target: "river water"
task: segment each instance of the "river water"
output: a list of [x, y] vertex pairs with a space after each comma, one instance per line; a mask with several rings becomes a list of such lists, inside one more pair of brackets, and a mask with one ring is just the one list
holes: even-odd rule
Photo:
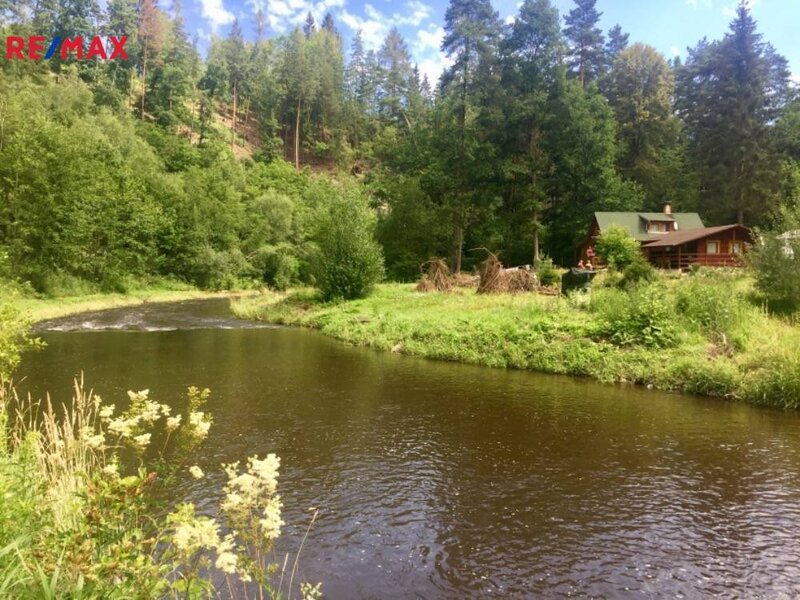
[[224, 299], [113, 310], [45, 322], [38, 329], [48, 348], [25, 358], [20, 388], [66, 401], [74, 377], [83, 370], [87, 383], [107, 401], [120, 403], [128, 389], [149, 389], [152, 399], [178, 404], [189, 384], [211, 388], [212, 435], [193, 460], [208, 474], [201, 480], [184, 479], [174, 490], [174, 501], [192, 501], [212, 516], [225, 481], [219, 465], [274, 451], [282, 458], [280, 485], [286, 524], [278, 552], [296, 552], [314, 506], [320, 512], [300, 557], [300, 579], [322, 583], [327, 598], [540, 598], [575, 596], [612, 597], [800, 597], [800, 417], [796, 414], [575, 379], [438, 362], [350, 347], [312, 331], [268, 326], [231, 319]]

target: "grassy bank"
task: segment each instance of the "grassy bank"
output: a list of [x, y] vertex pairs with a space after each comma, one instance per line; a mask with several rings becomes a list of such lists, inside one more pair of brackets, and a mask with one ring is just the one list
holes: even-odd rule
[[30, 316], [32, 321], [40, 321], [85, 312], [159, 302], [174, 302], [195, 299], [222, 297], [227, 297], [239, 294], [235, 292], [213, 292], [200, 290], [190, 286], [182, 287], [178, 286], [173, 288], [148, 288], [134, 289], [125, 293], [101, 293], [50, 298], [18, 297], [17, 304], [22, 311]]
[[592, 295], [578, 295], [568, 298], [533, 295], [479, 295], [470, 289], [448, 294], [420, 294], [410, 285], [384, 284], [368, 299], [341, 303], [321, 303], [311, 290], [299, 290], [284, 294], [273, 293], [237, 300], [232, 307], [239, 317], [314, 328], [349, 343], [420, 356], [485, 365], [591, 377], [604, 382], [633, 382], [661, 389], [720, 397], [785, 408], [800, 408], [800, 328], [793, 321], [767, 315], [751, 297], [751, 281], [737, 273], [703, 273], [676, 278], [662, 278], [653, 284], [630, 290], [596, 286]]

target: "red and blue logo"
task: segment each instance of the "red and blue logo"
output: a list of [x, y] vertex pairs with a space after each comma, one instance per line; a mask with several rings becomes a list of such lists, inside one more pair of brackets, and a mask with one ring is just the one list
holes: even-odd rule
[[26, 38], [21, 36], [7, 36], [6, 41], [6, 59], [11, 60], [49, 60], [58, 54], [63, 61], [73, 56], [79, 60], [101, 59], [106, 60], [127, 60], [128, 56], [124, 48], [129, 36], [109, 36], [105, 38], [101, 36], [95, 36], [87, 42], [80, 36], [62, 38], [56, 35], [45, 49], [46, 36], [31, 36]]

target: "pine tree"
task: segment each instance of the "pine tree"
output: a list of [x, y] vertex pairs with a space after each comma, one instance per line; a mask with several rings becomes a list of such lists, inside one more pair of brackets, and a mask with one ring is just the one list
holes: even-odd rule
[[508, 182], [505, 210], [512, 215], [509, 219], [510, 237], [515, 238], [520, 228], [531, 237], [534, 264], [540, 259], [540, 234], [542, 230], [541, 214], [547, 203], [545, 176], [553, 167], [543, 147], [547, 114], [547, 104], [553, 85], [559, 74], [566, 49], [560, 29], [559, 11], [547, 0], [525, 0], [502, 46], [503, 63], [503, 84], [507, 97], [507, 124], [500, 145], [506, 151], [503, 171]]
[[771, 141], [771, 126], [787, 98], [789, 76], [786, 60], [775, 52], [771, 45], [763, 42], [747, 6], [741, 4], [727, 34], [721, 41], [710, 43], [704, 41], [691, 51], [686, 63], [679, 71], [679, 108], [690, 134], [692, 156], [701, 180], [700, 204], [703, 211], [715, 221], [758, 222], [769, 209], [768, 202], [778, 180], [778, 158]]
[[327, 12], [324, 17], [322, 23], [322, 29], [338, 37], [341, 37], [335, 25], [334, 19], [331, 13]]
[[467, 118], [470, 107], [476, 106], [478, 94], [482, 87], [490, 84], [495, 60], [500, 29], [498, 14], [488, 0], [451, 0], [445, 15], [445, 35], [441, 48], [454, 63], [442, 76], [442, 91], [448, 95], [456, 114], [456, 152], [453, 156], [455, 188], [452, 192], [453, 243], [451, 259], [451, 266], [455, 272], [460, 272], [461, 266], [467, 216], [466, 194], [467, 190], [466, 164], [467, 150]]
[[238, 104], [242, 83], [245, 79], [247, 66], [246, 62], [245, 43], [238, 18], [235, 18], [228, 38], [226, 41], [226, 55], [229, 79], [229, 83], [232, 95], [231, 149], [235, 148], [235, 142]]
[[578, 78], [581, 84], [585, 89], [589, 82], [598, 78], [602, 71], [604, 62], [604, 39], [602, 31], [597, 25], [602, 14], [595, 9], [596, 0], [575, 0], [576, 7], [570, 11], [565, 20], [566, 27], [564, 32], [570, 43], [570, 54], [569, 63], [573, 72]]
[[406, 44], [397, 28], [392, 28], [388, 34], [380, 51], [379, 57], [382, 74], [382, 80], [380, 104], [382, 113], [387, 119], [396, 123], [404, 122], [408, 124], [407, 116], [404, 112], [404, 108], [408, 106], [408, 99], [411, 88], [412, 68], [411, 57]]
[[608, 40], [605, 45], [606, 63], [608, 68], [610, 68], [617, 56], [628, 47], [629, 41], [629, 34], [623, 32], [621, 27], [618, 23], [608, 31]]
[[303, 26], [303, 32], [307, 40], [315, 33], [317, 29], [315, 20], [312, 13], [309, 11]]

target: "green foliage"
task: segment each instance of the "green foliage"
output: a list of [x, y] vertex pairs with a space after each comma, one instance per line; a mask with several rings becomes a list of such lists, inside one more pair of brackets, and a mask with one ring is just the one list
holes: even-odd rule
[[741, 299], [732, 293], [729, 285], [716, 282], [693, 279], [689, 284], [680, 287], [677, 292], [676, 306], [681, 318], [689, 322], [701, 331], [716, 341], [722, 338], [730, 338], [740, 326], [743, 319], [744, 310]]
[[555, 267], [552, 260], [548, 258], [544, 258], [536, 267], [536, 271], [537, 277], [541, 285], [550, 286], [558, 284], [561, 278], [561, 273]]
[[641, 251], [638, 243], [623, 227], [616, 225], [615, 224], [603, 231], [597, 241], [596, 250], [608, 266], [621, 272], [641, 258]]
[[[0, 590], [6, 598], [104, 598], [207, 597], [219, 594], [215, 586], [239, 596], [258, 588], [259, 597], [279, 598], [283, 590], [271, 580], [278, 567], [271, 562], [273, 544], [283, 524], [277, 486], [280, 459], [273, 454], [249, 458], [243, 475], [237, 463], [224, 466], [228, 480], [217, 518], [197, 515], [191, 503], [165, 508], [158, 500], [166, 487], [189, 475], [197, 479], [205, 477], [199, 466], [186, 467], [211, 429], [212, 417], [203, 409], [210, 391], [189, 388], [183, 413], [151, 399], [148, 392], [128, 392], [127, 408], [115, 417], [115, 405], [104, 405], [99, 397], [89, 395], [76, 383], [74, 401], [57, 414], [49, 403], [32, 419], [26, 418], [41, 406], [28, 399], [19, 399], [6, 387], [0, 394], [0, 518]], [[222, 536], [221, 527], [235, 531]], [[9, 423], [9, 414], [19, 415]]]
[[639, 345], [654, 348], [665, 348], [673, 346], [678, 342], [677, 316], [673, 305], [664, 290], [656, 284], [634, 287], [627, 291], [620, 291], [608, 288], [599, 289], [593, 292], [591, 308], [598, 315], [599, 325], [598, 334], [621, 346]]
[[374, 213], [368, 206], [365, 196], [356, 188], [351, 186], [331, 190], [332, 194], [318, 216], [316, 231], [314, 237], [318, 250], [313, 261], [313, 271], [318, 289], [325, 300], [362, 298], [369, 294], [375, 284], [380, 280], [384, 272], [382, 252], [374, 237], [376, 221]]
[[639, 253], [633, 261], [624, 268], [620, 282], [623, 287], [627, 287], [641, 283], [649, 283], [655, 281], [657, 277], [656, 269]]
[[22, 353], [27, 349], [38, 347], [41, 343], [37, 339], [29, 337], [30, 321], [22, 312], [16, 303], [18, 292], [9, 286], [0, 283], [0, 381], [9, 379], [20, 361]]
[[787, 212], [778, 222], [776, 231], [764, 232], [748, 253], [748, 262], [752, 268], [755, 276], [757, 289], [767, 301], [770, 309], [783, 312], [795, 312], [800, 310], [800, 241], [800, 217]]

